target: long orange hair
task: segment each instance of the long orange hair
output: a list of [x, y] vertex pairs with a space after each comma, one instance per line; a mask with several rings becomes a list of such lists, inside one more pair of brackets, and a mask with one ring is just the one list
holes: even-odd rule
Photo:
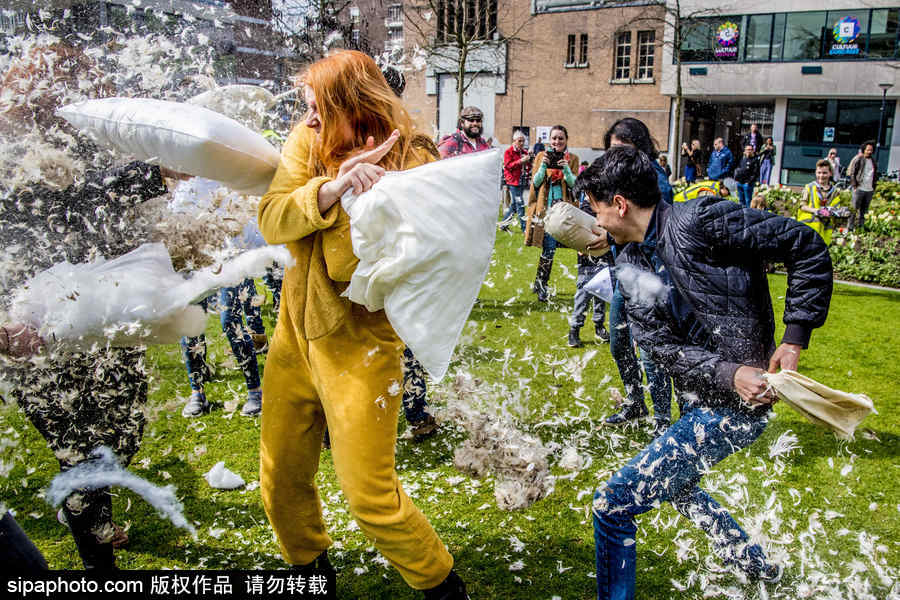
[[[390, 171], [402, 169], [413, 147], [423, 148], [436, 155], [433, 142], [418, 131], [408, 112], [389, 86], [377, 65], [371, 57], [359, 51], [341, 50], [312, 64], [300, 78], [300, 85], [309, 85], [314, 94], [322, 124], [321, 132], [317, 145], [317, 158], [329, 174], [336, 173], [341, 163], [364, 146], [369, 135], [374, 138], [376, 145], [386, 140], [394, 129], [400, 130], [400, 138], [379, 164]], [[351, 140], [344, 139], [337, 124], [347, 122], [354, 134]]]

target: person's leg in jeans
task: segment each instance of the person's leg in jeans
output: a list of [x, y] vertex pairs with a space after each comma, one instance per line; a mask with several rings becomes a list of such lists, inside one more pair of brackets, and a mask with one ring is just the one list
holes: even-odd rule
[[641, 363], [646, 375], [654, 411], [654, 420], [656, 433], [660, 433], [671, 424], [671, 401], [672, 391], [671, 380], [661, 367], [652, 361], [648, 352], [640, 347]]
[[745, 208], [749, 208], [752, 197], [753, 184], [738, 183], [738, 192], [740, 204]]
[[584, 288], [585, 284], [589, 281], [589, 269], [579, 264], [577, 272], [576, 287], [573, 310], [569, 320], [570, 329], [568, 335], [568, 346], [573, 347], [582, 347], [583, 345], [580, 339], [580, 331], [585, 322], [585, 316], [592, 297]]
[[863, 191], [858, 189], [853, 192], [853, 205], [857, 212], [856, 221], [856, 227], [865, 227], [865, 217], [870, 205], [873, 195], [873, 191]]
[[688, 184], [693, 183], [696, 179], [696, 169], [693, 165], [689, 164], [685, 166], [685, 179]]
[[626, 392], [625, 404], [619, 412], [607, 418], [606, 423], [617, 424], [647, 415], [647, 408], [644, 402], [644, 393], [640, 368], [634, 350], [626, 317], [624, 299], [620, 291], [616, 288], [610, 307], [609, 323], [610, 345], [611, 354], [615, 362]]
[[421, 364], [417, 361], [409, 348], [405, 347], [403, 351], [403, 391], [402, 404], [406, 419], [412, 429], [414, 441], [421, 441], [437, 432], [437, 424], [434, 418], [428, 411], [428, 406], [426, 398], [427, 387], [425, 371]]
[[524, 186], [517, 185], [515, 186], [509, 186], [511, 198], [510, 208], [504, 218], [504, 220], [514, 213], [517, 215], [521, 231], [525, 231], [524, 205], [523, 196]]
[[265, 352], [268, 346], [268, 340], [262, 318], [261, 303], [260, 305], [259, 300], [265, 299], [258, 296], [254, 280], [250, 278], [246, 278], [238, 287], [238, 295], [241, 307], [246, 318], [247, 325], [250, 331], [250, 336], [256, 353], [261, 353]]
[[532, 289], [537, 293], [539, 302], [547, 302], [549, 297], [548, 283], [552, 269], [553, 261], [557, 244], [555, 239], [545, 230], [542, 246], [542, 252], [539, 258], [535, 282]]
[[764, 185], [768, 185], [770, 177], [772, 165], [769, 160], [765, 160], [761, 163], [760, 170], [760, 183]]
[[280, 307], [280, 299], [284, 268], [276, 263], [271, 267], [267, 268], [263, 280], [267, 288], [272, 292], [273, 298], [273, 310], [276, 317]]
[[[661, 436], [638, 454], [595, 493], [593, 506], [598, 600], [631, 600], [635, 598], [637, 531], [634, 517], [650, 510], [661, 502], [669, 501], [696, 525], [705, 530], [712, 539], [717, 553], [727, 564], [736, 566], [752, 576], [774, 579], [779, 572], [778, 568], [768, 564], [761, 546], [750, 543], [747, 535], [729, 513], [698, 486], [703, 474], [710, 468], [733, 453], [751, 444], [765, 430], [765, 417], [755, 417], [729, 409], [696, 408], [690, 410]], [[703, 440], [699, 443], [697, 431], [703, 431]]]
[[261, 396], [259, 370], [253, 342], [243, 325], [241, 314], [240, 287], [222, 288], [219, 295], [220, 321], [224, 332], [237, 362], [243, 373], [248, 391], [248, 398], [241, 410], [241, 414], [245, 416], [253, 416], [259, 414], [261, 407]]
[[[182, 411], [182, 417], [195, 417], [207, 412], [211, 407], [205, 396], [204, 385], [213, 378], [207, 362], [207, 348], [205, 334], [193, 337], [183, 337], [180, 342], [183, 360], [187, 371], [191, 395]], [[211, 296], [198, 303], [204, 310], [208, 310], [209, 304], [215, 297]]]

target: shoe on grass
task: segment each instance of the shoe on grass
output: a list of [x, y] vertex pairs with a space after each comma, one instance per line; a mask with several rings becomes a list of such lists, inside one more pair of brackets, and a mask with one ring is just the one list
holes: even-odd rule
[[420, 442], [436, 434], [439, 426], [432, 415], [426, 414], [424, 418], [420, 421], [410, 423], [411, 433], [412, 433], [414, 442]]
[[241, 416], [256, 416], [260, 414], [262, 409], [262, 394], [261, 390], [248, 392], [248, 397], [241, 410]]
[[580, 339], [579, 329], [573, 327], [569, 329], [568, 336], [568, 346], [574, 348], [579, 348], [583, 346], [583, 344]]
[[632, 405], [623, 408], [618, 412], [604, 419], [604, 423], [608, 425], [619, 425], [640, 419], [648, 415], [648, 410], [642, 399], [642, 401], [636, 406]]
[[604, 343], [608, 343], [610, 339], [610, 335], [606, 328], [601, 324], [595, 324], [595, 335], [597, 339]]
[[440, 584], [433, 588], [422, 590], [425, 600], [469, 600], [465, 585], [463, 581], [455, 571], [451, 570], [446, 579]]
[[203, 392], [193, 391], [182, 411], [182, 416], [186, 418], [190, 418], [199, 416], [210, 410], [210, 404], [207, 400]]
[[260, 334], [252, 333], [251, 337], [254, 346], [254, 350], [256, 354], [261, 354], [266, 352], [268, 348], [268, 336], [264, 333]]

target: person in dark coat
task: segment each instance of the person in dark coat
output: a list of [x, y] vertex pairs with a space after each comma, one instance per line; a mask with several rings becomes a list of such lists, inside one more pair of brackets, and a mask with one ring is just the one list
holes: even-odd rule
[[[729, 513], [698, 485], [704, 473], [718, 462], [749, 445], [765, 430], [768, 410], [777, 397], [762, 377], [766, 370], [796, 369], [802, 350], [808, 346], [812, 330], [825, 324], [832, 291], [832, 266], [827, 247], [813, 230], [794, 220], [708, 196], [673, 205], [661, 201], [652, 159], [633, 147], [613, 147], [578, 177], [574, 191], [587, 193], [598, 222], [621, 247], [616, 263], [634, 337], [673, 378], [683, 409], [681, 417], [598, 489], [593, 502], [598, 598], [634, 598], [636, 574], [636, 516], [669, 501], [680, 512], [709, 533], [723, 562], [756, 580], [778, 581], [783, 568], [768, 561], [761, 546], [753, 543]], [[783, 261], [789, 274], [784, 316], [786, 327], [781, 345], [776, 348], [774, 317], [764, 261]]]
[[[43, 345], [34, 332], [17, 323], [3, 325], [1, 337], [7, 344], [0, 358], [0, 366], [13, 386], [11, 395], [47, 442], [63, 472], [89, 459], [91, 452], [100, 446], [109, 446], [125, 466], [137, 452], [143, 432], [147, 385], [143, 348], [97, 348], [88, 352], [42, 355], [31, 361], [26, 359]], [[133, 162], [123, 167], [88, 173], [84, 182], [59, 190], [37, 183], [7, 191], [0, 199], [0, 237], [6, 250], [13, 249], [19, 270], [5, 273], [0, 291], [0, 309], [5, 309], [10, 292], [32, 276], [64, 260], [74, 264], [85, 263], [98, 256], [114, 259], [138, 247], [144, 240], [139, 229], [129, 218], [129, 212], [138, 204], [167, 192], [163, 174], [181, 176], [145, 163]], [[127, 537], [112, 521], [112, 503], [108, 488], [76, 491], [64, 501], [62, 510], [86, 569], [115, 569], [113, 545], [123, 544]]]

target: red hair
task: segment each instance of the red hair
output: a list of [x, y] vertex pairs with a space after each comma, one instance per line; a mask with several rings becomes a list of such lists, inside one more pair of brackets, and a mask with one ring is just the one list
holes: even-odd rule
[[[318, 158], [328, 173], [336, 173], [341, 163], [363, 146], [370, 135], [377, 145], [388, 138], [393, 130], [398, 129], [401, 137], [379, 164], [389, 170], [397, 170], [403, 167], [412, 146], [423, 147], [431, 151], [434, 147], [430, 139], [418, 132], [408, 112], [389, 86], [377, 65], [371, 57], [359, 51], [341, 50], [312, 64], [302, 76], [299, 83], [310, 86], [314, 94], [322, 124], [321, 132], [317, 145]], [[353, 132], [352, 139], [343, 139], [341, 123], [347, 123]]]

